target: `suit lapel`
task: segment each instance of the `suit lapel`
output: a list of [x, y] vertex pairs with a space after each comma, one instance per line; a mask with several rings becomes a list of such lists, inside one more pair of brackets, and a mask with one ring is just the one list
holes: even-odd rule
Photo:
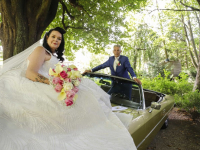
[[111, 58], [111, 62], [110, 67], [115, 73], [113, 66], [114, 61], [115, 59], [113, 55]]

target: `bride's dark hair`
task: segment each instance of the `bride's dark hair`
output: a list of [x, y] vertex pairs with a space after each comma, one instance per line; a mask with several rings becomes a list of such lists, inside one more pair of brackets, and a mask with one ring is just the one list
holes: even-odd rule
[[57, 27], [52, 29], [51, 29], [47, 32], [46, 33], [43, 40], [43, 47], [45, 47], [48, 51], [52, 53], [52, 52], [47, 42], [47, 37], [49, 37], [49, 35], [50, 35], [52, 31], [57, 31], [62, 34], [62, 37], [60, 45], [57, 49], [56, 51], [57, 57], [61, 62], [65, 59], [61, 56], [63, 56], [64, 46], [65, 45], [63, 33], [64, 35], [66, 32], [65, 30], [59, 27]]

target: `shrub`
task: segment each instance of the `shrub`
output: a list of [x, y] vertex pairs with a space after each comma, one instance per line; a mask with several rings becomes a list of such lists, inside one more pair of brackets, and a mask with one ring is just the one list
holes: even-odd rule
[[181, 96], [177, 95], [177, 94], [174, 96], [176, 104], [180, 107], [184, 108], [186, 110], [191, 113], [193, 120], [194, 120], [198, 117], [198, 113], [200, 113], [200, 94], [198, 90], [197, 90], [193, 92], [191, 91]]
[[156, 77], [153, 79], [143, 78], [142, 81], [143, 88], [149, 89], [152, 90], [163, 93], [174, 96], [177, 106], [185, 109], [189, 112], [190, 112], [194, 120], [195, 120], [198, 115], [199, 112], [200, 114], [200, 95], [199, 91], [195, 91], [195, 92], [192, 91], [193, 85], [193, 84], [188, 81], [188, 75], [184, 73], [180, 73], [179, 76], [180, 77], [177, 77], [172, 80], [169, 78], [170, 72], [164, 70], [164, 77], [160, 76], [162, 75], [160, 74]]
[[164, 77], [160, 76], [162, 75], [160, 74], [156, 77], [154, 79], [150, 79], [144, 78], [142, 80], [143, 89], [144, 88], [152, 90], [163, 93], [173, 95], [176, 93], [177, 89], [176, 89], [177, 87], [175, 82], [171, 81], [170, 80], [169, 76], [170, 74], [171, 73], [165, 70], [164, 71]]

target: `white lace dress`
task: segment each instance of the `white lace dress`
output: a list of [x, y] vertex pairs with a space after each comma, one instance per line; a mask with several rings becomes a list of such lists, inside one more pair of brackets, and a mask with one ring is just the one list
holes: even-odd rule
[[[79, 87], [78, 98], [75, 104], [71, 107], [66, 107], [62, 102], [57, 100], [58, 95], [50, 85], [31, 81], [24, 76], [28, 63], [24, 62], [20, 67], [9, 71], [0, 76], [0, 149], [3, 150], [135, 150], [136, 148], [132, 138], [127, 130], [116, 115], [111, 111], [111, 107], [108, 95], [92, 81], [88, 79], [83, 79]], [[56, 57], [52, 56], [48, 62], [46, 60], [38, 72], [48, 78], [48, 71], [51, 66], [53, 69], [58, 61]]]

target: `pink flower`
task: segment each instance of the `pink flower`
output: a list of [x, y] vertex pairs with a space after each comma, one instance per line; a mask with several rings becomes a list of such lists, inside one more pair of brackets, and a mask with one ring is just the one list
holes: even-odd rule
[[56, 84], [62, 82], [62, 80], [58, 77], [54, 77], [52, 82], [54, 83], [52, 84]]
[[53, 70], [54, 73], [55, 71], [55, 69], [51, 69]]
[[79, 82], [81, 82], [81, 78], [78, 78]]
[[75, 86], [72, 90], [76, 93], [80, 90], [76, 87]]
[[63, 85], [63, 80], [60, 80], [59, 84], [62, 85]]
[[74, 68], [75, 71], [78, 71], [78, 68]]
[[71, 71], [71, 68], [67, 68], [67, 71]]
[[62, 67], [66, 66], [62, 64], [61, 67]]
[[69, 91], [67, 91], [66, 94], [67, 99], [73, 99], [75, 95], [75, 91], [71, 90]]
[[60, 76], [65, 79], [66, 77], [67, 79], [68, 75], [65, 71], [61, 71], [63, 72], [60, 72]]
[[65, 78], [64, 80], [67, 82], [71, 82], [71, 78]]
[[73, 100], [69, 99], [67, 99], [65, 100], [66, 106], [71, 106], [73, 104]]
[[55, 87], [55, 91], [59, 93], [59, 91], [60, 93], [63, 87], [61, 84], [57, 84]]

